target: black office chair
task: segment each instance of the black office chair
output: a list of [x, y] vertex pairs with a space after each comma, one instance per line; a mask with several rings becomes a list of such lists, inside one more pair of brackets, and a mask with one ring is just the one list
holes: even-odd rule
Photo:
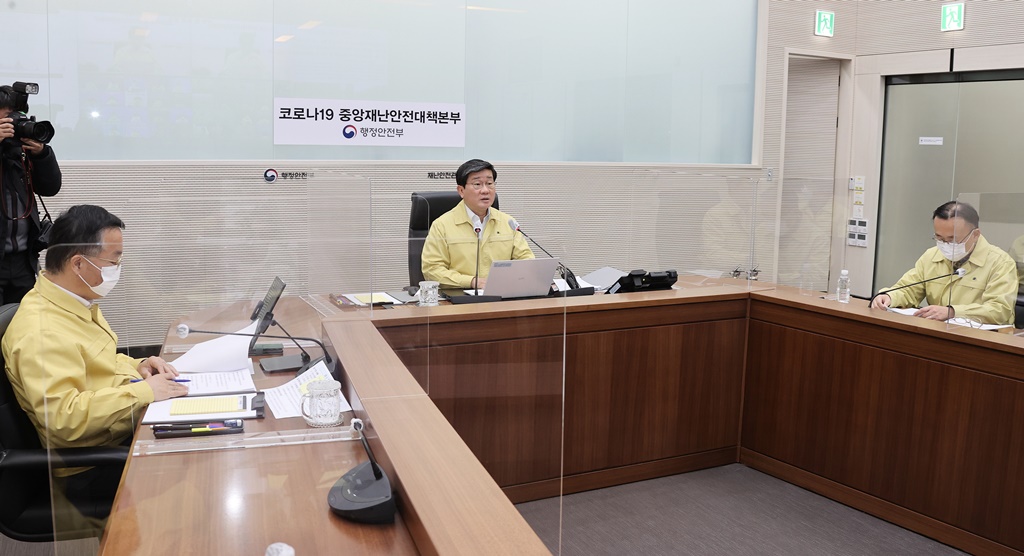
[[[411, 208], [409, 230], [409, 238], [408, 259], [410, 286], [417, 286], [424, 278], [422, 272], [421, 256], [423, 247], [431, 225], [434, 220], [456, 206], [461, 199], [457, 191], [447, 191], [415, 192], [411, 194]], [[499, 209], [497, 195], [491, 207]]]
[[1024, 291], [1018, 294], [1015, 310], [1015, 328], [1019, 329], [1024, 328]]
[[[81, 467], [104, 465], [125, 465], [129, 448], [91, 448], [47, 450], [41, 447], [36, 430], [17, 402], [4, 367], [3, 356], [0, 352], [0, 533], [12, 539], [30, 542], [49, 542], [54, 540], [54, 515], [51, 507], [50, 468]], [[81, 521], [57, 516], [57, 523], [61, 524], [59, 539], [81, 538], [95, 535], [95, 529], [72, 530], [63, 524]], [[0, 338], [5, 333], [19, 305], [8, 304], [0, 307]], [[105, 515], [110, 511], [109, 503], [97, 502], [93, 507], [67, 511]]]

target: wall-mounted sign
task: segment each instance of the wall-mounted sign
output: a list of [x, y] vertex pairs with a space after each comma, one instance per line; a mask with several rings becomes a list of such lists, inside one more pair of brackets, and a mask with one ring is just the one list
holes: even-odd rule
[[451, 104], [380, 101], [363, 101], [274, 97], [274, 145], [398, 146], [427, 147], [465, 147], [465, 104]]
[[921, 136], [923, 137], [919, 137], [919, 145], [938, 146], [943, 145], [943, 137], [925, 137]]
[[954, 3], [952, 4], [946, 4], [941, 6], [941, 31], [954, 31], [964, 29], [964, 12], [965, 10], [964, 3]]
[[818, 36], [833, 37], [834, 31], [835, 16], [834, 12], [820, 10], [816, 10], [815, 29], [814, 34]]

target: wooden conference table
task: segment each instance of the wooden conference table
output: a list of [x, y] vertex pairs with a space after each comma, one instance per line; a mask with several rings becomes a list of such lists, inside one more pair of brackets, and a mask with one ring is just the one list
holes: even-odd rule
[[[683, 280], [672, 291], [425, 308], [338, 311], [324, 318], [297, 299], [288, 299], [279, 317], [296, 336], [321, 331], [342, 364], [344, 385], [356, 413], [369, 421], [373, 448], [397, 488], [401, 516], [396, 526], [359, 526], [336, 519], [325, 507], [326, 490], [346, 470], [364, 457], [352, 441], [131, 458], [101, 549], [104, 553], [157, 552], [173, 537], [176, 551], [257, 553], [274, 540], [288, 542], [304, 553], [339, 550], [360, 553], [546, 553], [511, 503], [739, 462], [976, 554], [1023, 554], [1024, 546], [1024, 339], [866, 309], [863, 300], [846, 305], [772, 285], [750, 288], [727, 281], [709, 286]], [[209, 323], [241, 324], [251, 307], [236, 305], [189, 316], [194, 329]], [[266, 420], [262, 427], [299, 430], [303, 424]], [[257, 377], [261, 387], [287, 379]]]

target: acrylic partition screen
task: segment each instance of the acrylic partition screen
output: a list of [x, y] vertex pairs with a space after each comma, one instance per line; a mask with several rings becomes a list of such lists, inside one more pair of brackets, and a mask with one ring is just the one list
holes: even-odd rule
[[[524, 225], [540, 211], [570, 210], [579, 227], [564, 258], [578, 275], [598, 283], [591, 271], [607, 266], [626, 272], [639, 270], [650, 275], [637, 291], [566, 299], [565, 378], [562, 500], [545, 499], [545, 483], [508, 491], [523, 502], [518, 508], [544, 540], [556, 538], [555, 519], [561, 517], [560, 544], [547, 543], [563, 553], [634, 553], [647, 536], [631, 525], [652, 520], [650, 498], [669, 495], [671, 475], [735, 461], [738, 432], [749, 290], [766, 285], [760, 281], [773, 273], [776, 195], [761, 198], [759, 172], [723, 178], [691, 173], [654, 170], [634, 172], [620, 187], [606, 186], [582, 173], [576, 178], [589, 185], [587, 196], [575, 197], [557, 186], [546, 199], [529, 199], [510, 207]], [[609, 202], [628, 207], [628, 219], [595, 219]], [[657, 285], [657, 276], [672, 270], [679, 276], [670, 290], [644, 289], [644, 284]], [[755, 267], [761, 273], [757, 282], [746, 275]], [[689, 524], [681, 522], [676, 533], [685, 536]], [[624, 289], [636, 283], [626, 279]], [[539, 238], [545, 230], [533, 230]]]
[[[1024, 232], [1024, 215], [1019, 208], [1024, 200], [1023, 193], [963, 193], [956, 198], [961, 215], [955, 216], [945, 228], [937, 230], [937, 234], [952, 234], [944, 249], [963, 262], [955, 265], [964, 270], [964, 276], [952, 276], [942, 292], [944, 305], [951, 306], [952, 318], [947, 321], [951, 327], [965, 326], [975, 328], [998, 329], [1007, 333], [1014, 328], [1024, 328]], [[977, 225], [973, 221], [972, 207], [978, 214]]]
[[[558, 506], [563, 465], [563, 388], [569, 363], [566, 356], [568, 313], [587, 299], [549, 294], [554, 277], [560, 277], [559, 261], [571, 266], [575, 259], [573, 238], [557, 237], [525, 227], [518, 232], [513, 221], [529, 222], [531, 215], [513, 186], [473, 180], [464, 187], [396, 187], [393, 182], [373, 182], [372, 293], [387, 302], [373, 310], [372, 318], [380, 348], [392, 353], [393, 365], [380, 364], [369, 388], [359, 392], [360, 402], [370, 415], [398, 415], [397, 406], [409, 406], [421, 397], [440, 420], [434, 430], [421, 431], [428, 422], [376, 418], [379, 425], [409, 438], [409, 442], [432, 442], [431, 437], [452, 429], [469, 452], [459, 460], [460, 446], [431, 446], [418, 457], [417, 466], [433, 467], [435, 454], [448, 454], [444, 472], [435, 477], [437, 485], [444, 485], [452, 473], [463, 473], [467, 482], [484, 475], [489, 483], [477, 497], [499, 496], [505, 506], [542, 496]], [[530, 524], [552, 551], [558, 552], [558, 511]], [[490, 207], [482, 223], [476, 215]], [[481, 292], [471, 286], [474, 280], [484, 287]], [[457, 484], [447, 496], [459, 496]]]
[[[498, 3], [445, 0], [430, 3], [282, 1], [267, 0], [169, 4], [155, 1], [82, 3], [60, 0], [43, 3], [14, 3], [1, 8], [8, 39], [20, 52], [0, 62], [0, 83], [37, 82], [41, 91], [30, 100], [31, 114], [54, 123], [54, 146], [65, 160], [323, 159], [457, 160], [485, 152], [493, 159], [540, 161], [750, 163], [753, 126], [757, 1], [749, 0], [689, 3], [624, 0], [595, 4], [583, 1]], [[273, 132], [285, 109], [300, 108], [314, 120], [287, 137]], [[388, 117], [355, 115], [342, 122], [340, 113], [371, 103]], [[287, 118], [292, 124], [299, 113], [289, 109]], [[331, 137], [314, 139], [317, 128]]]
[[[37, 356], [24, 349], [24, 371], [36, 385], [22, 394], [35, 404], [44, 448], [101, 447], [109, 452], [95, 471], [77, 472], [96, 460], [75, 464], [74, 454], [63, 453], [37, 475], [42, 493], [49, 476], [53, 486], [53, 525], [57, 538], [74, 538], [100, 531], [108, 511], [103, 553], [159, 552], [172, 536], [178, 550], [203, 553], [260, 552], [276, 541], [316, 551], [326, 542], [289, 526], [298, 512], [319, 531], [338, 526], [327, 505], [328, 492], [341, 475], [367, 458], [348, 430], [352, 414], [335, 395], [314, 404], [314, 387], [341, 378], [338, 349], [324, 333], [322, 321], [345, 310], [332, 294], [370, 289], [369, 181], [351, 176], [321, 174], [307, 177], [303, 195], [233, 198], [231, 183], [181, 196], [179, 205], [129, 209], [121, 205], [107, 207], [125, 223], [118, 249], [104, 244], [55, 244], [46, 251], [46, 270], [39, 282], [42, 295], [29, 294], [24, 306], [40, 316], [13, 328], [31, 333], [30, 326], [38, 326]], [[177, 382], [145, 377], [163, 365], [149, 356], [160, 357], [181, 372]], [[189, 241], [168, 240], [159, 231], [187, 225], [200, 230]], [[59, 209], [63, 219], [88, 218], [103, 224], [102, 213]], [[305, 240], [279, 240], [282, 226], [306, 229]], [[255, 389], [265, 396], [263, 419], [250, 419], [258, 412]], [[102, 291], [113, 275], [116, 261], [121, 261], [116, 288]], [[156, 438], [152, 425], [175, 425], [179, 427]], [[187, 391], [190, 396], [161, 404], [149, 402]], [[173, 280], [151, 270], [162, 266], [176, 269]], [[128, 453], [133, 454], [119, 490], [120, 470]], [[117, 506], [96, 501], [117, 491]], [[55, 544], [53, 550], [65, 554], [77, 545]], [[94, 302], [89, 306], [56, 286]], [[243, 417], [241, 432], [227, 421]], [[357, 548], [376, 539], [362, 539], [349, 547]], [[209, 425], [181, 428], [181, 422]]]

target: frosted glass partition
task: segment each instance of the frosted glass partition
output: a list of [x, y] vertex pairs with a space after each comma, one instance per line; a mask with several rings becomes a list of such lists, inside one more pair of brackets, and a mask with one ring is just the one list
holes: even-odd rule
[[[456, 160], [483, 153], [494, 159], [536, 161], [750, 163], [752, 142], [757, 11], [756, 0], [681, 3], [668, 1], [557, 2], [403, 2], [241, 1], [171, 4], [149, 0], [134, 3], [53, 1], [12, 3], [4, 8], [5, 35], [20, 53], [0, 60], [0, 83], [39, 82], [41, 93], [31, 99], [31, 113], [55, 123], [54, 147], [65, 160], [316, 159]], [[275, 98], [325, 99], [339, 135], [343, 129], [337, 110], [348, 100], [463, 105], [464, 146], [350, 146], [274, 145]], [[374, 121], [373, 128], [401, 128]]]

